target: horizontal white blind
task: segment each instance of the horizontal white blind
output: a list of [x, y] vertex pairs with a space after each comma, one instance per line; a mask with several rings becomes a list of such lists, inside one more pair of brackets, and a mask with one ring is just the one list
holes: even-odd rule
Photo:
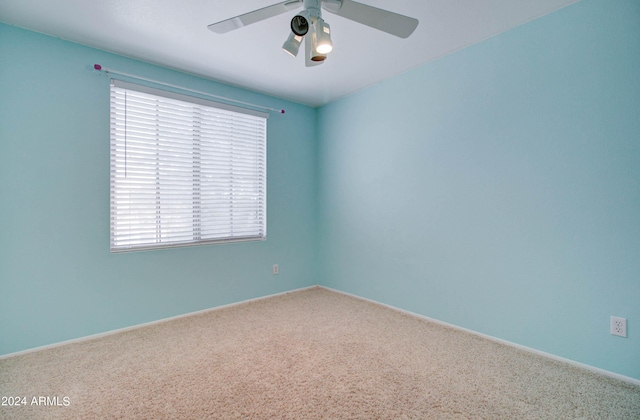
[[229, 106], [116, 81], [111, 87], [111, 158], [111, 251], [118, 251], [227, 241], [264, 239], [266, 235], [266, 117], [253, 111], [239, 112]]

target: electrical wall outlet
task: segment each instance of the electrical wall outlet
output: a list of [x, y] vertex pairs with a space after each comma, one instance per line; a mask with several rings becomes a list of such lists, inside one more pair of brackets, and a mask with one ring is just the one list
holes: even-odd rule
[[618, 317], [612, 316], [610, 318], [610, 334], [623, 337], [627, 337], [627, 319]]
[[272, 270], [272, 274], [275, 275], [279, 274], [279, 268], [278, 264], [274, 264]]

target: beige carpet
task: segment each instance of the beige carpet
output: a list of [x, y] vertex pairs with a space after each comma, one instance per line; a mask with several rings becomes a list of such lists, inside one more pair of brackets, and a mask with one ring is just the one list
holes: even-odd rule
[[[7, 419], [186, 418], [343, 419], [640, 419], [640, 387], [535, 355], [322, 288], [315, 288], [225, 308], [91, 340], [0, 360], [0, 396], [26, 397], [27, 406], [0, 406], [0, 418]], [[31, 404], [34, 398], [43, 397], [43, 405]]]

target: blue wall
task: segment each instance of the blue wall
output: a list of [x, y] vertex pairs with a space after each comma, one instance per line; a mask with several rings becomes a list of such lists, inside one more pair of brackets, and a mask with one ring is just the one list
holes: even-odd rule
[[[219, 84], [39, 34], [0, 24], [0, 355], [230, 303], [316, 284], [315, 267], [315, 188], [317, 177], [315, 163], [315, 109]], [[109, 253], [109, 79], [86, 68], [93, 63], [228, 97], [288, 110], [285, 115], [273, 114], [268, 122], [268, 229], [266, 241], [117, 254]], [[270, 271], [273, 263], [280, 264], [280, 274], [274, 277]]]
[[[640, 174], [640, 1], [584, 0], [576, 4], [330, 104], [319, 110], [320, 225], [325, 285], [640, 380]], [[609, 315], [628, 317], [628, 338], [609, 336]]]

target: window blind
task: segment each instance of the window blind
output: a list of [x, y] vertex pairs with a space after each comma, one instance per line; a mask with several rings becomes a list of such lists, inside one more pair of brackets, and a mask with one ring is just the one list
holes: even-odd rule
[[110, 92], [110, 132], [111, 142], [110, 161], [111, 179], [110, 206], [111, 252], [130, 250], [212, 243], [222, 241], [261, 240], [266, 238], [266, 114], [119, 81], [113, 79]]

